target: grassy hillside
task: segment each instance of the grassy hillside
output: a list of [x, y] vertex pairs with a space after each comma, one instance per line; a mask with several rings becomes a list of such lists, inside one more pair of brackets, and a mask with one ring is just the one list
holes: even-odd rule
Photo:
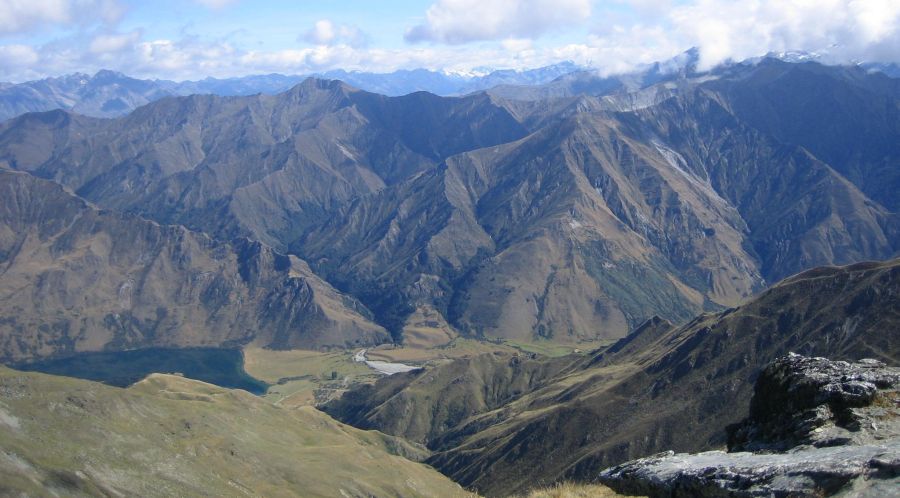
[[136, 496], [327, 496], [331, 497], [406, 496], [470, 496], [458, 486], [429, 467], [402, 457], [423, 458], [426, 452], [400, 440], [374, 431], [361, 431], [335, 421], [311, 407], [285, 409], [242, 391], [225, 389], [176, 376], [153, 375], [126, 390], [82, 380], [12, 370], [0, 367], [0, 495], [113, 495]]
[[287, 407], [310, 406], [339, 397], [347, 388], [360, 384], [373, 383], [381, 376], [363, 363], [354, 362], [352, 358], [354, 350], [326, 352], [303, 350], [294, 350], [280, 351], [251, 347], [244, 350], [244, 368], [251, 376], [270, 384], [265, 397], [274, 403]]

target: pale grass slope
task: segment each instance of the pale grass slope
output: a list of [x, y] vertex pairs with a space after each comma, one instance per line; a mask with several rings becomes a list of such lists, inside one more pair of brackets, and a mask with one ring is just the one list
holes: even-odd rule
[[319, 497], [418, 496], [446, 497], [470, 495], [431, 468], [399, 455], [421, 458], [424, 452], [398, 439], [373, 431], [361, 431], [337, 422], [313, 408], [284, 409], [240, 390], [229, 390], [172, 375], [153, 375], [126, 390], [86, 381], [0, 368], [0, 496], [292, 496]]

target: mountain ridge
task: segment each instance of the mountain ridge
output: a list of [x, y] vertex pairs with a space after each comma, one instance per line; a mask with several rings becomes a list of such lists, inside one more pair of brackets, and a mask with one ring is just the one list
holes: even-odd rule
[[[63, 113], [27, 115], [0, 125], [0, 165], [58, 181], [98, 205], [201, 231], [225, 241], [243, 235], [299, 257], [339, 289], [360, 299], [400, 342], [404, 321], [417, 306], [432, 307], [463, 334], [480, 337], [577, 343], [618, 338], [653, 315], [681, 322], [702, 311], [732, 306], [776, 280], [811, 266], [893, 257], [900, 248], [900, 217], [879, 201], [899, 179], [884, 174], [879, 183], [868, 180], [900, 157], [900, 149], [888, 145], [878, 154], [832, 155], [833, 165], [811, 151], [831, 151], [813, 140], [758, 125], [779, 117], [780, 107], [768, 106], [754, 119], [741, 105], [744, 85], [752, 95], [760, 78], [785, 73], [808, 84], [820, 80], [834, 92], [871, 103], [860, 110], [900, 101], [900, 87], [861, 70], [763, 60], [757, 64], [729, 66], [712, 79], [656, 83], [633, 94], [610, 96], [583, 95], [533, 102], [480, 93], [450, 98], [420, 92], [398, 97], [379, 96], [333, 80], [310, 79], [281, 94], [244, 97], [191, 96], [161, 99], [115, 121], [92, 120]], [[870, 127], [878, 137], [900, 136], [888, 108]], [[815, 119], [817, 108], [803, 104], [787, 120]], [[844, 176], [857, 169], [869, 174]]]
[[579, 69], [575, 64], [565, 62], [528, 70], [495, 70], [482, 74], [460, 75], [422, 69], [397, 71], [390, 73], [375, 73], [337, 70], [301, 75], [265, 74], [219, 79], [210, 77], [200, 80], [173, 81], [156, 79], [137, 79], [113, 70], [101, 69], [93, 75], [78, 73], [18, 83], [0, 83], [0, 122], [28, 112], [40, 112], [58, 109], [69, 110], [94, 117], [118, 117], [129, 113], [139, 107], [165, 97], [204, 94], [231, 96], [281, 93], [311, 77], [321, 79], [339, 79], [365, 90], [391, 96], [400, 96], [420, 91], [427, 91], [442, 95], [461, 95], [478, 91], [503, 83], [538, 84], [547, 82], [558, 76]]
[[[737, 422], [749, 404], [753, 378], [765, 364], [792, 351], [807, 355], [828, 354], [837, 359], [875, 358], [896, 365], [899, 356], [893, 331], [900, 319], [894, 305], [900, 278], [900, 259], [816, 269], [786, 279], [741, 306], [714, 314], [704, 314], [679, 327], [656, 318], [617, 342], [584, 355], [541, 360], [509, 355], [485, 355], [469, 360], [459, 360], [383, 380], [371, 387], [359, 387], [324, 408], [332, 416], [358, 427], [375, 428], [423, 443], [436, 453], [427, 462], [456, 481], [494, 496], [567, 480], [591, 481], [600, 469], [663, 450], [702, 451], [725, 443], [724, 426]], [[502, 394], [497, 402], [483, 403], [471, 393], [486, 388], [485, 392]]]

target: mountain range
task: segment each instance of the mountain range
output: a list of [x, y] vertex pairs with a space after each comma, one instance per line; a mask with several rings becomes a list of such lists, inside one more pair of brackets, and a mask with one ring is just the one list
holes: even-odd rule
[[371, 73], [356, 71], [333, 70], [312, 75], [293, 75], [271, 74], [220, 79], [210, 78], [194, 81], [180, 81], [136, 79], [114, 71], [102, 70], [92, 75], [80, 73], [14, 84], [0, 82], [0, 122], [25, 113], [62, 109], [93, 117], [116, 117], [124, 115], [145, 104], [169, 96], [186, 96], [196, 94], [213, 94], [223, 96], [266, 94], [276, 94], [287, 90], [311, 76], [327, 79], [338, 79], [356, 87], [380, 94], [396, 96], [422, 91], [443, 95], [459, 95], [487, 89], [501, 84], [522, 85], [542, 84], [580, 68], [570, 61], [528, 70], [496, 70], [473, 74], [458, 74], [421, 69], [396, 71], [391, 73]]
[[[489, 90], [496, 95], [535, 100], [583, 93], [598, 94], [635, 91], [661, 81], [675, 81], [690, 75], [696, 77], [711, 72], [698, 70], [699, 50], [691, 49], [668, 60], [640, 66], [633, 71], [606, 76], [596, 70], [565, 62], [537, 68], [521, 70], [502, 69], [498, 70], [482, 69], [468, 73], [456, 73], [423, 69], [407, 69], [386, 73], [334, 70], [306, 75], [263, 74], [218, 79], [210, 77], [194, 81], [182, 81], [138, 79], [111, 70], [102, 70], [92, 75], [79, 73], [19, 83], [0, 83], [0, 122], [25, 113], [62, 109], [93, 117], [116, 117], [124, 115], [145, 104], [169, 96], [186, 96], [196, 94], [213, 94], [223, 96], [274, 94], [286, 91], [309, 77], [340, 80], [356, 88], [389, 96], [400, 96], [420, 91], [446, 96], [456, 96]], [[823, 59], [819, 54], [800, 52], [768, 53], [767, 58], [782, 60], [791, 63], [819, 62]], [[877, 73], [896, 78], [900, 75], [897, 64], [866, 62], [854, 66], [868, 73]], [[757, 64], [760, 59], [752, 59], [735, 65]]]
[[[162, 357], [176, 370], [186, 363], [214, 379], [238, 380], [261, 397], [169, 374], [153, 374], [127, 387], [0, 368], [0, 493], [61, 495], [469, 496], [468, 490], [497, 497], [567, 481], [596, 482], [603, 475], [622, 489], [661, 489], [645, 486], [647, 467], [656, 470], [688, 457], [696, 463], [685, 476], [720, 483], [709, 490], [750, 484], [737, 474], [714, 480], [708, 454], [687, 457], [669, 454], [614, 467], [649, 454], [718, 450], [736, 435], [756, 444], [756, 437], [818, 434], [808, 420], [832, 420], [849, 433], [854, 421], [896, 417], [896, 370], [900, 327], [900, 80], [866, 65], [826, 66], [803, 54], [786, 53], [697, 71], [697, 51], [625, 75], [610, 76], [564, 64], [533, 72], [495, 72], [482, 77], [399, 71], [391, 75], [335, 73], [340, 79], [278, 75], [184, 83], [134, 80], [108, 71], [0, 88], [0, 107], [11, 117], [0, 123], [0, 363], [32, 371], [46, 364], [67, 375], [81, 368], [111, 371], [121, 386], [145, 375]], [[865, 472], [879, 472], [878, 490], [897, 480], [895, 457], [866, 458]], [[807, 389], [787, 412], [758, 397]], [[896, 446], [896, 420], [862, 431]], [[861, 389], [891, 392], [867, 397], [865, 418], [848, 417]], [[801, 365], [803, 374], [769, 389]], [[809, 480], [795, 474], [777, 490]], [[821, 394], [841, 392], [835, 403], [822, 403]], [[799, 494], [814, 496], [821, 490], [808, 483]], [[870, 373], [887, 369], [887, 387]], [[401, 373], [379, 376], [378, 365]]]
[[[247, 237], [304, 262], [354, 313], [353, 323], [372, 317], [362, 336], [325, 340], [318, 345], [377, 341], [379, 325], [400, 342], [413, 310], [429, 309], [466, 336], [571, 343], [616, 339], [654, 315], [680, 324], [700, 312], [734, 306], [775, 281], [809, 267], [891, 257], [900, 249], [897, 190], [900, 183], [900, 81], [856, 67], [833, 67], [768, 58], [753, 64], [732, 65], [699, 77], [684, 71], [634, 90], [534, 99], [480, 92], [461, 97], [440, 97], [423, 91], [395, 98], [366, 92], [334, 80], [310, 79], [277, 95], [166, 97], [114, 120], [91, 118], [64, 111], [27, 114], [0, 124], [0, 168], [20, 171], [57, 183], [97, 207], [203, 233], [220, 242]], [[7, 301], [0, 310], [22, 321], [24, 315]], [[6, 252], [17, 260], [5, 264], [32, 264], [26, 254]], [[152, 321], [142, 320], [140, 336], [151, 337]], [[134, 277], [126, 270], [112, 289]]]

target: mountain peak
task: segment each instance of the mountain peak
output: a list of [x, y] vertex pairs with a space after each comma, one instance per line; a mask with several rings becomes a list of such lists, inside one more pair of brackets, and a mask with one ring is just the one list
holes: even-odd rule
[[98, 70], [93, 76], [91, 80], [98, 81], [116, 80], [123, 79], [133, 79], [120, 72], [115, 71], [106, 69]]
[[337, 79], [322, 78], [320, 77], [312, 76], [305, 79], [300, 83], [294, 86], [293, 90], [306, 91], [315, 91], [346, 92], [354, 92], [359, 90]]
[[310, 77], [277, 96], [279, 99], [292, 105], [311, 105], [326, 108], [338, 108], [348, 104], [351, 94], [360, 91], [338, 80]]

